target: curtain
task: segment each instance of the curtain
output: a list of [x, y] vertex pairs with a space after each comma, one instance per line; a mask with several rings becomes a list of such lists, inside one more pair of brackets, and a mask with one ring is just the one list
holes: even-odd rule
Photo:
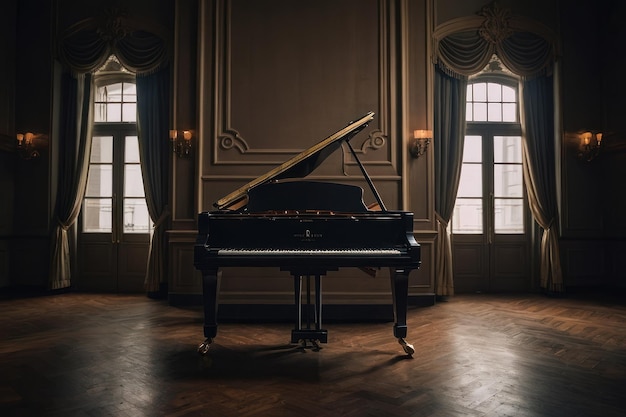
[[91, 82], [92, 74], [102, 66], [111, 54], [115, 54], [122, 64], [137, 75], [138, 124], [140, 145], [142, 150], [142, 171], [149, 213], [155, 224], [148, 267], [150, 278], [146, 277], [148, 291], [153, 291], [164, 275], [164, 223], [168, 213], [166, 204], [168, 168], [162, 143], [166, 144], [169, 115], [169, 73], [167, 69], [170, 55], [169, 35], [160, 28], [134, 21], [126, 16], [107, 11], [102, 18], [89, 18], [72, 25], [61, 35], [57, 50], [59, 59], [78, 81], [75, 85], [69, 80], [63, 88], [62, 106], [66, 109], [63, 129], [59, 142], [63, 160], [60, 169], [56, 210], [57, 225], [53, 236], [49, 286], [53, 289], [71, 286], [71, 262], [68, 230], [75, 221], [80, 210], [86, 184], [91, 141], [90, 126]]
[[137, 74], [146, 74], [155, 72], [161, 68], [167, 63], [170, 52], [165, 35], [161, 35], [162, 30], [156, 28], [151, 32], [137, 28], [140, 24], [122, 16], [109, 15], [102, 19], [89, 18], [72, 26], [65, 31], [58, 49], [59, 59], [76, 73], [93, 73], [103, 65], [111, 54], [115, 54], [123, 66]]
[[71, 264], [70, 243], [68, 232], [78, 217], [86, 186], [88, 166], [91, 146], [91, 138], [90, 129], [91, 125], [90, 108], [92, 87], [90, 74], [86, 74], [75, 77], [65, 73], [62, 80], [63, 104], [62, 113], [63, 121], [59, 138], [59, 178], [57, 195], [55, 207], [55, 225], [52, 237], [50, 270], [49, 277], [49, 289], [59, 289], [69, 287], [71, 283]]
[[552, 77], [540, 77], [522, 82], [523, 109], [523, 125], [525, 130], [523, 146], [523, 172], [530, 206], [533, 216], [542, 229], [542, 233], [540, 261], [540, 287], [549, 292], [559, 293], [564, 291], [559, 248], [558, 221], [558, 214], [556, 194], [555, 151], [554, 141], [553, 92], [553, 82]]
[[516, 74], [524, 78], [528, 78], [550, 74], [556, 54], [554, 45], [538, 35], [526, 32], [514, 32], [506, 35], [502, 34], [489, 35], [478, 29], [450, 34], [435, 42], [437, 46], [435, 60], [443, 70], [452, 76], [470, 76], [483, 70], [489, 62], [492, 56], [496, 54], [507, 68]]
[[137, 77], [137, 95], [139, 142], [141, 167], [148, 210], [154, 226], [151, 236], [150, 250], [145, 281], [145, 289], [149, 292], [157, 292], [160, 288], [160, 284], [165, 281], [165, 237], [166, 223], [169, 213], [167, 205], [168, 197], [168, 188], [169, 144], [167, 140], [169, 125], [169, 70], [163, 69], [152, 74]]
[[[451, 291], [452, 262], [444, 259], [451, 256], [447, 225], [458, 186], [458, 173], [461, 161], [454, 152], [462, 152], [462, 138], [464, 131], [452, 124], [464, 109], [454, 110], [455, 104], [442, 102], [455, 102], [464, 104], [463, 92], [443, 89], [444, 76], [462, 81], [467, 77], [483, 70], [493, 54], [497, 55], [505, 66], [523, 79], [523, 110], [524, 148], [523, 168], [533, 216], [543, 230], [541, 249], [541, 287], [549, 291], [563, 291], [558, 241], [556, 179], [554, 168], [555, 161], [554, 102], [552, 79], [552, 72], [557, 55], [555, 36], [542, 25], [512, 16], [508, 10], [502, 10], [495, 3], [481, 10], [482, 20], [469, 19], [471, 27], [450, 26], [444, 25], [441, 31], [434, 34], [434, 61], [436, 65], [434, 118], [435, 124], [435, 147], [440, 141], [441, 151], [435, 153], [436, 187], [435, 206], [438, 218], [438, 256], [435, 286], [438, 295]], [[450, 149], [450, 145], [457, 145], [459, 149]], [[466, 124], [463, 117], [461, 124]]]
[[434, 109], [434, 138], [433, 143], [435, 155], [435, 206], [438, 237], [435, 264], [435, 292], [437, 296], [448, 296], [454, 294], [453, 273], [453, 265], [449, 225], [455, 203], [460, 177], [465, 131], [467, 77], [452, 77], [439, 67], [435, 70]]

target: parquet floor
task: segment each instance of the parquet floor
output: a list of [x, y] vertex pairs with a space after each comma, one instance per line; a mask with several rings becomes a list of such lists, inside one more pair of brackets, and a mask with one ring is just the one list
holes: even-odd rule
[[459, 295], [430, 307], [412, 309], [409, 314], [409, 339], [416, 347], [414, 358], [407, 358], [392, 335], [391, 323], [326, 323], [330, 341], [319, 351], [298, 349], [288, 344], [291, 327], [290, 323], [223, 323], [209, 355], [203, 359], [195, 351], [202, 338], [202, 317], [199, 309], [173, 307], [141, 295], [105, 295], [66, 293], [60, 295], [0, 300], [0, 416], [166, 416], [170, 417], [201, 416], [511, 416], [615, 417], [626, 415], [626, 303], [617, 296], [610, 299], [587, 297], [548, 298], [541, 295]]

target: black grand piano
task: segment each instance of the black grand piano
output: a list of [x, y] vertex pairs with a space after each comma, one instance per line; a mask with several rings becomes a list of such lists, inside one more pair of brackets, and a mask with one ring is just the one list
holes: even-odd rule
[[[410, 212], [387, 210], [371, 180], [349, 141], [373, 120], [374, 112], [369, 112], [315, 145], [214, 203], [216, 211], [199, 213], [197, 241], [194, 248], [194, 265], [202, 274], [204, 313], [204, 335], [206, 339], [198, 348], [199, 354], [206, 354], [217, 333], [218, 292], [221, 267], [277, 267], [290, 273], [294, 280], [294, 314], [295, 326], [291, 335], [291, 343], [304, 345], [327, 343], [327, 331], [322, 328], [322, 315], [321, 278], [329, 272], [344, 267], [356, 267], [368, 270], [385, 267], [390, 269], [391, 284], [395, 322], [392, 332], [408, 355], [413, 355], [414, 347], [406, 342], [407, 328], [406, 321], [409, 272], [420, 267], [420, 247], [412, 234], [413, 216]], [[368, 209], [363, 201], [363, 189], [359, 186], [299, 179], [308, 175], [331, 153], [346, 143], [375, 197], [377, 210]], [[310, 302], [311, 276], [314, 280], [315, 303]], [[302, 305], [303, 278], [306, 278], [306, 306]]]

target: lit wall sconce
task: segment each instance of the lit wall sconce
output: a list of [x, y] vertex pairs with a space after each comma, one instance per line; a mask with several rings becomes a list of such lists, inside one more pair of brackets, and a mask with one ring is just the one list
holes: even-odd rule
[[16, 134], [17, 144], [17, 151], [22, 159], [29, 159], [38, 158], [40, 155], [39, 151], [36, 149], [34, 141], [36, 135], [30, 132], [23, 133], [25, 134], [19, 133]]
[[192, 141], [191, 143], [192, 136], [192, 132], [189, 130], [182, 130], [182, 138], [179, 137], [177, 130], [169, 130], [169, 137], [172, 144], [172, 149], [175, 154], [179, 157], [186, 157], [190, 155], [192, 147]]
[[413, 134], [413, 138], [410, 142], [409, 146], [409, 150], [411, 154], [415, 159], [421, 156], [426, 152], [431, 141], [433, 136], [432, 130], [414, 130]]
[[590, 161], [594, 159], [599, 155], [601, 148], [603, 133], [599, 132], [594, 133], [590, 131], [587, 131], [579, 134], [580, 142], [578, 157], [583, 160]]

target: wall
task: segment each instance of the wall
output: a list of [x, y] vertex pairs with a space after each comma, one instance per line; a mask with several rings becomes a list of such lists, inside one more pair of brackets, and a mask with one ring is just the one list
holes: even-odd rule
[[10, 0], [0, 5], [0, 38], [6, 41], [0, 43], [0, 53], [5, 59], [5, 65], [0, 66], [0, 288], [10, 286], [10, 251], [13, 228], [12, 220], [13, 214], [15, 147], [14, 125], [15, 75], [16, 68], [15, 64], [16, 48], [16, 0]]
[[[413, 129], [429, 128], [428, 81], [427, 3], [423, 1], [351, 0], [298, 2], [273, 0], [253, 3], [242, 1], [200, 1], [199, 48], [197, 94], [198, 103], [197, 148], [193, 168], [188, 160], [176, 159], [172, 206], [175, 210], [170, 238], [171, 273], [170, 290], [172, 297], [199, 292], [199, 273], [190, 270], [180, 271], [180, 266], [188, 264], [195, 235], [187, 227], [198, 212], [211, 210], [215, 201], [323, 139], [352, 120], [370, 110], [376, 113], [374, 123], [351, 141], [388, 208], [410, 210], [415, 213], [415, 229], [422, 247], [424, 267], [410, 277], [413, 295], [432, 291], [434, 223], [431, 181], [432, 155], [414, 161], [408, 157], [406, 142]], [[276, 269], [259, 270], [233, 269], [224, 272], [221, 295], [224, 302], [292, 302], [292, 283], [287, 274]], [[330, 303], [389, 303], [389, 280], [383, 276], [373, 280], [358, 269], [331, 273], [325, 289], [325, 299]], [[308, 178], [353, 184], [364, 188], [366, 204], [374, 200], [356, 164], [348, 154], [336, 151]], [[177, 60], [177, 124], [181, 125], [186, 109], [193, 107], [185, 101], [184, 78], [188, 73], [186, 54], [179, 54]], [[192, 171], [195, 176], [194, 199], [189, 199], [187, 181]], [[179, 26], [177, 32], [178, 44], [189, 36], [189, 28]], [[184, 6], [178, 4], [180, 13], [195, 13]], [[190, 273], [198, 278], [189, 281]], [[190, 22], [185, 16], [178, 21]]]
[[[241, 0], [226, 2], [234, 7], [225, 18], [216, 7], [225, 1], [176, 1], [177, 46], [173, 127], [195, 129], [195, 149], [191, 159], [173, 159], [171, 255], [170, 283], [175, 292], [198, 294], [198, 275], [189, 265], [197, 212], [211, 208], [211, 201], [284, 159], [295, 150], [306, 148], [360, 112], [353, 102], [378, 112], [376, 127], [386, 135], [385, 147], [363, 153], [366, 162], [390, 207], [415, 211], [415, 232], [423, 247], [424, 266], [412, 279], [415, 293], [429, 290], [432, 278], [434, 229], [432, 183], [432, 156], [410, 161], [404, 143], [413, 129], [431, 128], [430, 51], [428, 33], [440, 23], [475, 13], [488, 2], [477, 0], [386, 0], [354, 3], [348, 15], [334, 2], [299, 2], [296, 11], [292, 1], [279, 8], [281, 1], [254, 2], [249, 12], [241, 8]], [[626, 196], [620, 181], [625, 177], [624, 122], [626, 84], [621, 76], [626, 68], [625, 55], [608, 52], [621, 50], [626, 36], [621, 20], [626, 16], [625, 3], [618, 0], [583, 0], [577, 2], [502, 0], [500, 6], [542, 22], [561, 31], [562, 57], [560, 65], [563, 131], [599, 126], [611, 132], [612, 150], [594, 163], [583, 163], [576, 158], [576, 144], [565, 134], [562, 144], [562, 254], [567, 286], [599, 285], [626, 286], [624, 252]], [[122, 7], [146, 20], [169, 26], [172, 5], [141, 0], [124, 3], [72, 0], [8, 0], [1, 4], [3, 42], [0, 51], [9, 63], [0, 69], [0, 183], [2, 194], [0, 225], [0, 285], [46, 285], [50, 232], [55, 183], [54, 133], [51, 128], [57, 91], [53, 49], [56, 32], [86, 17], [102, 15], [107, 8]], [[48, 132], [51, 152], [36, 161], [19, 161], [11, 151], [15, 132], [25, 130]], [[244, 136], [251, 149], [264, 151], [239, 154], [220, 148], [218, 138], [232, 129]], [[222, 32], [211, 32], [228, 24], [237, 29], [228, 41], [240, 45], [233, 56], [222, 55], [226, 46]], [[212, 76], [231, 77], [237, 81], [232, 90], [215, 93]], [[339, 177], [336, 158], [319, 175], [333, 180]], [[297, 24], [282, 25], [282, 19], [301, 21], [310, 33], [302, 38], [297, 37]], [[339, 89], [309, 88], [319, 78], [324, 86], [346, 80]], [[197, 44], [198, 19], [206, 19], [201, 44]], [[382, 59], [378, 68], [369, 61], [379, 46]], [[302, 42], [300, 48], [281, 42], [286, 36]], [[306, 12], [314, 3], [317, 9], [311, 17]], [[362, 74], [357, 84], [348, 76]], [[289, 69], [305, 76], [298, 80]], [[265, 25], [255, 24], [262, 15]], [[220, 161], [234, 162], [234, 168]], [[226, 65], [224, 58], [236, 59]], [[299, 59], [283, 61], [287, 56]]]
[[[562, 231], [561, 252], [566, 285], [571, 288], [582, 287], [626, 287], [626, 264], [621, 255], [626, 247], [626, 218], [622, 215], [626, 210], [626, 192], [621, 183], [626, 176], [625, 168], [626, 148], [626, 123], [623, 117], [626, 107], [623, 99], [626, 89], [622, 75], [626, 68], [626, 61], [622, 53], [614, 53], [621, 50], [626, 39], [626, 32], [621, 21], [626, 14], [626, 4], [618, 1], [606, 0], [600, 1], [576, 2], [563, 9], [561, 24], [563, 47], [562, 76], [563, 128], [565, 132], [563, 140], [562, 168], [563, 176]], [[604, 150], [599, 157], [589, 162], [577, 158], [580, 141], [575, 133], [587, 129], [601, 130], [605, 133], [603, 144]]]

